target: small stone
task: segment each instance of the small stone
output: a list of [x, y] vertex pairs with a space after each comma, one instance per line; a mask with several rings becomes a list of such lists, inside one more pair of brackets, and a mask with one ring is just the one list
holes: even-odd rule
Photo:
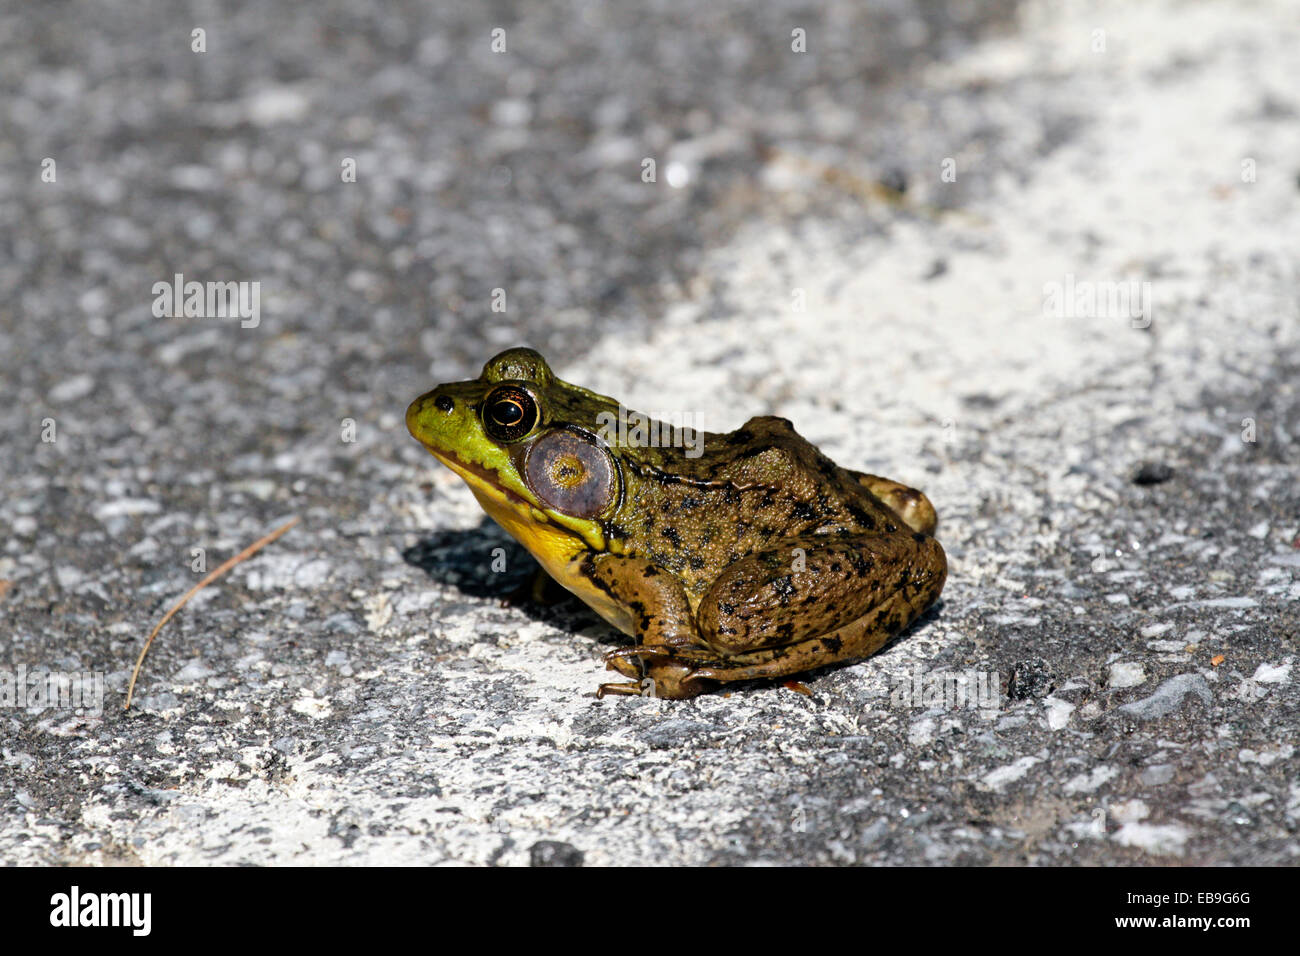
[[1170, 466], [1162, 463], [1144, 462], [1139, 467], [1131, 479], [1133, 483], [1142, 486], [1156, 485], [1168, 481], [1173, 477], [1174, 471]]
[[174, 675], [174, 680], [182, 683], [198, 681], [215, 675], [215, 671], [208, 667], [200, 660], [192, 660]]
[[1118, 711], [1143, 719], [1157, 719], [1167, 716], [1180, 709], [1187, 695], [1197, 696], [1204, 704], [1209, 705], [1212, 701], [1212, 696], [1206, 680], [1198, 674], [1189, 673], [1175, 676], [1162, 683], [1151, 696], [1119, 706]]
[[1041, 659], [1036, 658], [1021, 661], [1013, 665], [1008, 683], [1008, 696], [1013, 699], [1022, 700], [1033, 698], [1041, 699], [1049, 695], [1055, 686], [1056, 676], [1050, 666]]
[[895, 167], [891, 167], [884, 172], [880, 179], [880, 184], [887, 189], [899, 194], [904, 194], [907, 189], [907, 179], [906, 174], [901, 168]]
[[1070, 716], [1076, 708], [1074, 704], [1064, 700], [1049, 697], [1044, 702], [1046, 709], [1046, 717], [1050, 730], [1060, 730], [1068, 726]]
[[285, 86], [263, 88], [257, 91], [245, 101], [248, 118], [255, 126], [266, 127], [302, 120], [310, 110], [310, 102], [302, 92], [294, 88]]
[[1107, 686], [1113, 689], [1119, 689], [1136, 686], [1145, 682], [1147, 678], [1142, 664], [1135, 662], [1116, 662], [1110, 666], [1107, 682]]
[[583, 864], [584, 854], [575, 847], [567, 843], [556, 841], [539, 841], [530, 848], [530, 867], [578, 867]]
[[1290, 681], [1291, 662], [1288, 660], [1279, 665], [1272, 665], [1265, 663], [1259, 664], [1251, 679], [1259, 683], [1285, 683]]
[[94, 390], [96, 383], [94, 378], [89, 375], [83, 374], [63, 380], [50, 389], [48, 396], [50, 403], [57, 405], [72, 403], [87, 396]]
[[1173, 779], [1174, 769], [1171, 764], [1157, 764], [1145, 768], [1140, 775], [1140, 782], [1145, 786], [1157, 786], [1169, 783]]

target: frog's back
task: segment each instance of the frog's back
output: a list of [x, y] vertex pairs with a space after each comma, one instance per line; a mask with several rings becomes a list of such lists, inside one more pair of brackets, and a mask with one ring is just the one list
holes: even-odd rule
[[699, 456], [690, 458], [685, 448], [665, 448], [624, 460], [625, 500], [610, 534], [622, 541], [626, 553], [644, 557], [681, 577], [691, 598], [698, 597], [728, 564], [755, 552], [773, 549], [782, 539], [808, 533], [833, 533], [884, 530], [893, 515], [847, 471], [839, 467], [799, 435], [787, 419], [768, 416], [752, 418], [733, 433], [705, 433]]

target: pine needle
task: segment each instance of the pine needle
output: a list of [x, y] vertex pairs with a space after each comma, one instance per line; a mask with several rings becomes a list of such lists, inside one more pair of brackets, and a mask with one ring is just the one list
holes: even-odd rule
[[239, 563], [244, 561], [280, 537], [301, 520], [295, 516], [279, 528], [260, 539], [220, 565], [206, 576], [180, 599], [164, 616], [150, 634], [136, 662], [129, 685], [124, 710], [130, 710], [135, 685], [145, 658], [156, 636], [171, 618], [198, 592]]

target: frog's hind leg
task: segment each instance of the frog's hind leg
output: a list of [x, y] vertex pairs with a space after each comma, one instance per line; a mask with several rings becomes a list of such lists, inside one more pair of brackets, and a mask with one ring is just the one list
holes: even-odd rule
[[938, 596], [946, 575], [946, 559], [939, 543], [928, 535], [898, 531], [894, 533], [867, 532], [829, 535], [807, 534], [785, 539], [767, 551], [757, 552], [730, 564], [701, 597], [695, 618], [702, 641], [724, 658], [801, 642], [816, 635], [829, 634], [872, 612], [897, 595], [918, 614]]
[[937, 526], [937, 514], [932, 504], [923, 492], [889, 479], [865, 473], [850, 471], [851, 475], [874, 496], [879, 499], [900, 516], [908, 527], [923, 534], [933, 534]]
[[785, 675], [871, 655], [907, 626], [938, 597], [946, 575], [946, 559], [937, 541], [924, 533], [869, 533], [795, 536], [766, 551], [752, 554], [729, 565], [704, 594], [694, 616], [679, 582], [640, 559], [609, 555], [587, 559], [586, 578], [634, 614], [633, 631], [642, 643], [607, 654], [607, 666], [633, 679], [630, 683], [602, 685], [600, 694], [648, 694], [675, 699], [696, 696], [724, 682]]
[[821, 668], [832, 664], [864, 659], [874, 654], [910, 625], [919, 614], [901, 595], [894, 595], [868, 614], [830, 633], [789, 645], [761, 650], [736, 656], [723, 663], [696, 667], [691, 676], [721, 682], [729, 682], [774, 678]]
[[702, 638], [718, 653], [718, 661], [699, 663], [692, 671], [692, 677], [728, 681], [781, 676], [870, 655], [911, 624], [938, 596], [946, 579], [946, 558], [937, 540], [925, 534], [903, 532], [894, 534], [806, 535], [789, 539], [778, 549], [757, 553], [730, 565], [702, 598], [696, 617]]

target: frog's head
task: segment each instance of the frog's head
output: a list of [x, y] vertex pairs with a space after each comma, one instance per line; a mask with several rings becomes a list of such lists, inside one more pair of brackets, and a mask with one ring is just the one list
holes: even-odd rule
[[488, 361], [478, 379], [441, 385], [411, 402], [406, 414], [407, 429], [436, 457], [466, 481], [486, 511], [530, 550], [571, 548], [575, 536], [597, 551], [607, 549], [603, 523], [618, 507], [623, 489], [619, 463], [599, 434], [602, 422], [618, 414], [618, 402], [557, 379], [543, 357], [531, 348], [508, 349]]

